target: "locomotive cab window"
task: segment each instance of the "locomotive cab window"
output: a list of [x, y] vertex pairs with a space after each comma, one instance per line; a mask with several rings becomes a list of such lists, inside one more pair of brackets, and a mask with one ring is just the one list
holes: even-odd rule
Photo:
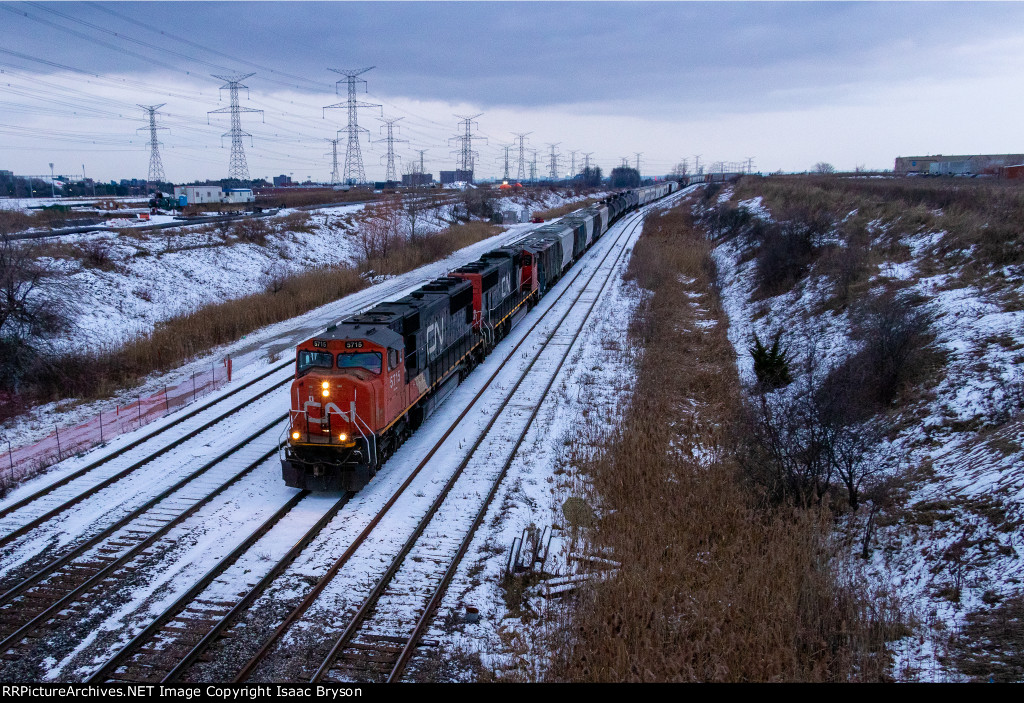
[[351, 352], [338, 354], [338, 369], [355, 368], [361, 368], [376, 374], [382, 373], [382, 354], [379, 352]]
[[388, 351], [388, 367], [389, 371], [394, 369], [398, 364], [398, 354], [397, 350], [389, 348]]
[[297, 372], [300, 377], [311, 369], [316, 367], [329, 368], [333, 367], [333, 357], [331, 353], [326, 352], [299, 350], [297, 358]]

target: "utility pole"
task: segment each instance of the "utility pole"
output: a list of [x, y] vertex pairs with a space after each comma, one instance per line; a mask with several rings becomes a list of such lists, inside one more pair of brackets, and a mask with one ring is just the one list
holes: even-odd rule
[[230, 106], [216, 110], [208, 111], [208, 123], [210, 114], [231, 113], [231, 128], [230, 132], [223, 134], [222, 137], [230, 135], [232, 140], [231, 153], [229, 167], [229, 178], [244, 181], [250, 180], [244, 149], [243, 136], [249, 136], [252, 143], [252, 135], [243, 131], [241, 127], [240, 116], [241, 112], [258, 112], [263, 114], [262, 110], [239, 106], [239, 90], [244, 87], [248, 92], [248, 87], [241, 84], [241, 81], [256, 74], [251, 73], [244, 75], [226, 76], [212, 75], [226, 83], [220, 90], [229, 89], [230, 101]]
[[387, 138], [378, 141], [387, 142], [386, 167], [385, 181], [398, 181], [395, 164], [394, 142], [406, 142], [409, 140], [395, 138], [393, 132], [395, 123], [405, 118], [403, 117], [389, 119], [381, 118], [377, 118], [381, 121], [385, 123], [387, 130]]
[[344, 80], [347, 84], [347, 100], [343, 103], [326, 106], [322, 109], [346, 108], [347, 112], [347, 126], [337, 131], [347, 133], [347, 142], [344, 169], [344, 182], [350, 185], [365, 182], [366, 178], [362, 160], [359, 139], [360, 132], [370, 133], [366, 129], [358, 126], [357, 112], [359, 108], [374, 107], [382, 107], [381, 105], [363, 102], [356, 99], [358, 83], [366, 84], [365, 79], [359, 79], [358, 76], [376, 67], [357, 69], [328, 69], [346, 77], [336, 82], [336, 94], [338, 94], [338, 85]]
[[337, 185], [339, 182], [339, 174], [337, 150], [338, 143], [342, 140], [338, 138], [333, 139], [324, 139], [332, 145], [332, 168], [331, 181], [332, 185]]
[[525, 137], [533, 132], [528, 132], [526, 133], [512, 133], [519, 139], [518, 156], [518, 161], [517, 180], [521, 182], [526, 179], [526, 167], [524, 143]]
[[55, 165], [51, 162], [49, 162], [49, 166], [51, 171], [51, 192], [52, 198], [55, 198], [55, 184], [54, 179], [55, 181], [54, 172], [53, 170]]
[[461, 170], [470, 173], [469, 181], [473, 180], [472, 172], [474, 171], [475, 159], [479, 154], [472, 149], [472, 142], [474, 138], [481, 139], [472, 135], [472, 128], [476, 118], [484, 113], [470, 116], [464, 116], [454, 115], [459, 119], [464, 132], [460, 135], [450, 138], [460, 142], [460, 147], [458, 151], [458, 161], [457, 170]]
[[561, 143], [546, 143], [550, 148], [549, 176], [552, 181], [557, 181], [558, 177], [558, 155], [556, 152], [556, 147]]
[[[139, 105], [148, 115], [150, 139], [148, 145], [150, 148], [150, 156], [148, 174], [148, 180], [151, 182], [162, 182], [166, 180], [161, 157], [159, 152], [158, 145], [157, 130], [166, 128], [157, 127], [156, 118], [157, 110], [165, 104], [151, 106]], [[145, 127], [138, 129], [148, 129]]]

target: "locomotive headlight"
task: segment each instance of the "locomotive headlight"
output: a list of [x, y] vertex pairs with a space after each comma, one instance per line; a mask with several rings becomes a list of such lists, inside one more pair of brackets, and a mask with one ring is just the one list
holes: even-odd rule
[[339, 436], [339, 440], [340, 442], [344, 442], [348, 439], [347, 434], [343, 433], [342, 432]]
[[325, 388], [322, 392], [322, 396], [324, 397], [328, 397], [330, 392]]
[[326, 390], [329, 389], [330, 385], [329, 382], [325, 381], [321, 384], [322, 389]]
[[291, 436], [293, 440], [297, 440], [300, 438], [300, 434], [298, 431], [294, 431]]

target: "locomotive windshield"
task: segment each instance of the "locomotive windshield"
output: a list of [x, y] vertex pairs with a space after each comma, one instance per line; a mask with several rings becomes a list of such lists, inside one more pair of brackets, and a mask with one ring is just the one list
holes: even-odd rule
[[307, 372], [312, 368], [316, 367], [331, 368], [333, 365], [333, 358], [331, 353], [326, 352], [299, 350], [297, 358], [297, 371], [300, 376]]
[[382, 369], [382, 354], [379, 352], [352, 352], [338, 354], [338, 369], [353, 368], [360, 368], [365, 369], [375, 374], [379, 374]]

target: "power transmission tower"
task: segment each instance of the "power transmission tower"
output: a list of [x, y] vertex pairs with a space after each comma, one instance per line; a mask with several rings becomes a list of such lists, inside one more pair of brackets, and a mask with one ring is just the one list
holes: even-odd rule
[[339, 137], [334, 139], [326, 139], [332, 146], [332, 153], [331, 151], [333, 168], [332, 167], [331, 181], [332, 185], [337, 185], [339, 182], [339, 174], [337, 150], [338, 143], [342, 140]]
[[158, 147], [157, 130], [166, 128], [157, 127], [156, 122], [156, 118], [157, 110], [166, 104], [150, 106], [138, 105], [148, 113], [149, 121], [149, 126], [138, 129], [148, 129], [150, 133], [150, 140], [148, 144], [150, 148], [150, 155], [148, 177], [148, 182], [163, 182], [166, 180], [162, 162]]
[[525, 137], [533, 132], [528, 132], [526, 133], [512, 133], [519, 139], [518, 158], [517, 180], [521, 182], [526, 179], [526, 167], [524, 143]]
[[570, 150], [571, 158], [571, 162], [570, 173], [567, 175], [570, 180], [575, 177], [576, 173], [576, 155], [578, 150]]
[[641, 169], [641, 160], [642, 152], [634, 152], [636, 159], [636, 170], [639, 176]]
[[747, 168], [746, 170], [748, 175], [752, 174], [752, 164], [754, 157], [747, 157], [746, 161], [747, 163]]
[[252, 135], [241, 129], [240, 114], [244, 112], [258, 112], [263, 114], [262, 110], [239, 106], [239, 90], [244, 87], [248, 92], [248, 87], [241, 84], [242, 80], [251, 77], [254, 73], [244, 75], [227, 76], [211, 75], [227, 83], [220, 90], [229, 89], [230, 101], [230, 106], [216, 110], [208, 111], [208, 122], [210, 114], [231, 113], [231, 129], [229, 133], [222, 134], [222, 138], [230, 134], [232, 141], [229, 169], [229, 178], [245, 181], [250, 179], [244, 150], [243, 137], [249, 136], [252, 144]]
[[387, 130], [387, 138], [378, 141], [387, 143], [387, 150], [386, 159], [387, 163], [385, 181], [398, 181], [395, 163], [394, 142], [406, 142], [409, 140], [395, 138], [393, 131], [395, 123], [405, 118], [403, 117], [389, 119], [381, 118], [377, 118], [381, 121], [385, 123]]
[[537, 150], [532, 150], [532, 159], [530, 167], [530, 180], [532, 185], [536, 185], [537, 177]]
[[589, 152], [584, 154], [585, 162], [585, 167], [584, 165], [585, 172], [589, 173], [590, 165], [590, 158], [593, 154], [593, 152]]
[[546, 143], [550, 148], [549, 176], [552, 181], [557, 181], [558, 177], [558, 155], [556, 152], [556, 147], [561, 143]]
[[459, 159], [457, 169], [471, 173], [469, 180], [472, 181], [472, 173], [475, 159], [479, 154], [472, 149], [472, 143], [473, 139], [481, 139], [472, 135], [472, 127], [476, 118], [484, 113], [480, 113], [472, 116], [462, 116], [456, 115], [460, 122], [463, 128], [463, 133], [451, 138], [460, 141], [460, 147], [457, 153]]
[[419, 163], [419, 169], [418, 173], [422, 174], [425, 173], [424, 166], [424, 155], [427, 149], [423, 149], [421, 150], [415, 150], [420, 154]]
[[629, 167], [628, 158], [629, 157], [622, 156], [624, 157], [620, 157], [622, 161], [621, 166], [627, 168]]
[[347, 133], [347, 142], [344, 169], [344, 181], [349, 185], [366, 181], [359, 141], [360, 132], [370, 133], [367, 129], [358, 126], [357, 112], [359, 108], [378, 107], [382, 105], [363, 102], [356, 99], [358, 83], [366, 84], [365, 79], [359, 79], [358, 76], [376, 67], [372, 67], [357, 69], [328, 69], [346, 77], [336, 82], [336, 93], [338, 93], [338, 85], [344, 80], [347, 84], [347, 100], [343, 103], [338, 103], [324, 107], [323, 109], [345, 108], [347, 112], [347, 126], [337, 131]]
[[702, 175], [703, 171], [700, 166], [700, 159], [701, 155], [697, 154], [695, 157], [695, 173], [698, 175]]
[[509, 151], [513, 145], [504, 145], [504, 171], [503, 180], [507, 182], [510, 177], [510, 172]]

